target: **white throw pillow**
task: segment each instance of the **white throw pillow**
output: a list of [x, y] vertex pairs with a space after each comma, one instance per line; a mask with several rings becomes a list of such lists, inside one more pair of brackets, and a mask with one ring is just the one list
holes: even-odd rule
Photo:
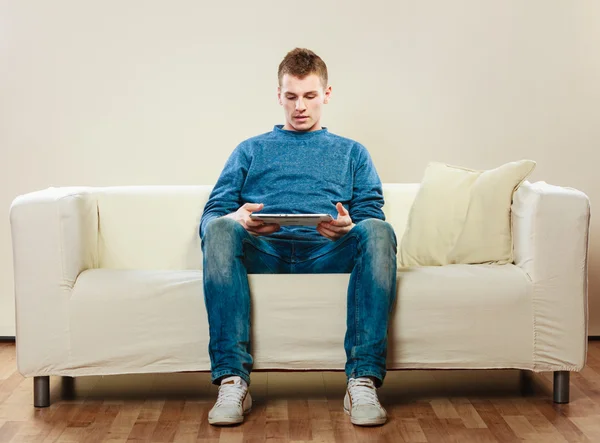
[[505, 264], [513, 261], [511, 220], [510, 215], [513, 194], [520, 185], [535, 168], [536, 162], [529, 160], [522, 160], [505, 164], [495, 169], [482, 171], [436, 162], [429, 163], [409, 214], [408, 223], [400, 244], [400, 266], [433, 266], [459, 263], [466, 264], [477, 264], [482, 263]]

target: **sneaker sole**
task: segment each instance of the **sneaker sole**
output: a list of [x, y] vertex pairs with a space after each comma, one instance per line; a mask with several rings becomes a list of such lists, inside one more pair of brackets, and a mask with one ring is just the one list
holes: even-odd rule
[[344, 407], [344, 412], [348, 415], [350, 416], [350, 420], [352, 424], [362, 426], [375, 426], [385, 424], [387, 420], [387, 417], [371, 419], [356, 419], [351, 415], [349, 410]]
[[250, 408], [249, 410], [245, 411], [241, 417], [238, 416], [234, 417], [222, 417], [217, 420], [208, 418], [208, 423], [211, 425], [222, 426], [233, 425], [241, 423], [244, 421], [244, 416], [252, 411], [251, 410]]

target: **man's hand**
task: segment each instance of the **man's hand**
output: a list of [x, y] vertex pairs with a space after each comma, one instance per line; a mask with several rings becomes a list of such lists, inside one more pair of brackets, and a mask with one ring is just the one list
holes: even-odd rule
[[267, 235], [277, 231], [280, 229], [280, 225], [273, 223], [265, 223], [261, 221], [250, 219], [250, 213], [261, 210], [264, 206], [262, 203], [258, 204], [252, 203], [246, 203], [236, 211], [225, 216], [225, 217], [234, 219], [243, 226], [250, 234], [258, 236], [259, 235]]
[[321, 222], [317, 227], [317, 231], [322, 235], [332, 240], [337, 240], [350, 231], [355, 225], [349, 215], [349, 213], [339, 201], [336, 206], [338, 213], [337, 219], [330, 222]]

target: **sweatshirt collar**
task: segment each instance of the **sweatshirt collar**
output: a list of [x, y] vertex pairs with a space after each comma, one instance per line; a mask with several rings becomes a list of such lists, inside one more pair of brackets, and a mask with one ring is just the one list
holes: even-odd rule
[[289, 137], [306, 139], [307, 138], [311, 138], [328, 133], [327, 127], [322, 127], [322, 129], [308, 132], [304, 131], [300, 131], [284, 130], [283, 127], [285, 125], [274, 125], [274, 133], [285, 136]]

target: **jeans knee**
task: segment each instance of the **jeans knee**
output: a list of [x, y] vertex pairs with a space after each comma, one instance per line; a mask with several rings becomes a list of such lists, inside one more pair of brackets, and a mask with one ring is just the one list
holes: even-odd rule
[[380, 291], [374, 291], [374, 295], [378, 294], [387, 301], [394, 297], [397, 267], [397, 257], [396, 236], [392, 226], [387, 222], [377, 219], [367, 219], [360, 222], [353, 228], [351, 232], [357, 229], [354, 235], [358, 235], [359, 250], [363, 261], [363, 270], [373, 281], [376, 287]]
[[241, 232], [244, 228], [236, 221], [227, 217], [220, 217], [209, 221], [205, 227], [204, 241], [209, 242], [216, 242], [220, 243], [224, 241], [231, 241], [240, 236]]
[[242, 241], [246, 232], [242, 225], [230, 218], [221, 217], [212, 220], [207, 223], [202, 244], [204, 259], [210, 258], [211, 261], [215, 261], [221, 265], [230, 262], [234, 256], [238, 254], [242, 247]]
[[379, 244], [386, 243], [392, 244], [395, 250], [397, 242], [395, 232], [391, 224], [382, 220], [373, 218], [369, 218], [361, 221], [353, 228], [362, 240], [365, 240], [370, 242], [374, 241]]

